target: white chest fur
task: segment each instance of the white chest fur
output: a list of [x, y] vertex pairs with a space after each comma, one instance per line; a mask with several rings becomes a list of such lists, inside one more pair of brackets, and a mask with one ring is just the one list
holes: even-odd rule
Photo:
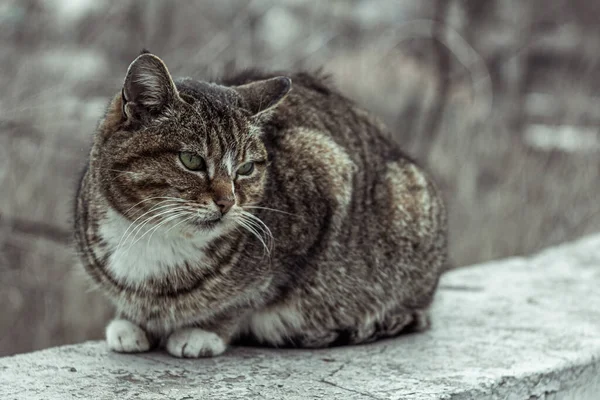
[[111, 253], [108, 264], [108, 268], [114, 277], [121, 282], [129, 285], [136, 286], [149, 279], [159, 279], [169, 274], [176, 274], [178, 268], [182, 268], [186, 262], [201, 266], [205, 258], [204, 249], [209, 242], [217, 236], [217, 232], [209, 236], [195, 236], [191, 239], [183, 236], [181, 230], [175, 229], [160, 229], [155, 232], [150, 231], [150, 226], [142, 227], [139, 231], [129, 225], [132, 224], [114, 210], [109, 210], [105, 219], [101, 223], [99, 234], [107, 244]]

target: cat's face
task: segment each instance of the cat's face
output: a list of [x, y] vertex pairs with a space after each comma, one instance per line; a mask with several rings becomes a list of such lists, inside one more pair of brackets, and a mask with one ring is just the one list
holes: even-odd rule
[[129, 137], [119, 134], [108, 147], [114, 149], [103, 165], [110, 170], [110, 190], [117, 200], [116, 208], [128, 219], [134, 219], [148, 212], [140, 221], [150, 216], [149, 224], [154, 225], [163, 222], [165, 227], [172, 227], [174, 221], [185, 227], [194, 227], [200, 231], [231, 228], [243, 218], [244, 207], [258, 204], [262, 197], [266, 176], [267, 154], [260, 137], [246, 115], [232, 110], [231, 115], [226, 114], [217, 120], [202, 122], [198, 117], [199, 110], [193, 106], [183, 107], [175, 114], [163, 121], [149, 121], [143, 131], [134, 133]]
[[[282, 99], [289, 90], [290, 81], [286, 78], [276, 78], [234, 88], [229, 88], [188, 80], [173, 83], [162, 61], [150, 54], [143, 54], [130, 66], [121, 98], [115, 100], [114, 109], [108, 112], [99, 147], [100, 172], [104, 194], [113, 208], [131, 222], [189, 236], [219, 234], [235, 228], [259, 229], [251, 213], [252, 207], [261, 202], [267, 177], [267, 153], [261, 137], [261, 126], [269, 109]], [[112, 113], [121, 113], [117, 119]]]

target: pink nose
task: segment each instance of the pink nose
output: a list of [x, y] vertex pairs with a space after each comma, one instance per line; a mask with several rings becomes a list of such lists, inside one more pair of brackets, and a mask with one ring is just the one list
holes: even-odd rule
[[218, 205], [219, 209], [220, 207], [220, 212], [224, 215], [228, 212], [235, 203], [235, 201], [228, 199], [219, 199], [214, 202]]

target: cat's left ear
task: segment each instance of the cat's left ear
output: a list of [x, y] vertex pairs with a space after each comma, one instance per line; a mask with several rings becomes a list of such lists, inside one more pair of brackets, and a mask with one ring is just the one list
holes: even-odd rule
[[166, 66], [160, 58], [148, 52], [145, 51], [133, 61], [129, 67], [124, 82], [122, 93], [123, 112], [127, 118], [142, 118], [147, 115], [156, 115], [175, 102], [179, 96], [176, 87]]
[[242, 99], [242, 106], [251, 112], [255, 116], [266, 114], [280, 103], [290, 91], [292, 86], [292, 82], [290, 78], [282, 76], [254, 82], [235, 87], [235, 89]]

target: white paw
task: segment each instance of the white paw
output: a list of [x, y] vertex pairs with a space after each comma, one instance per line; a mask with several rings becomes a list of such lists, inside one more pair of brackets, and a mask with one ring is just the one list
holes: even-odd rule
[[121, 319], [115, 319], [110, 322], [106, 328], [106, 340], [109, 348], [116, 352], [123, 352], [127, 353], [140, 352], [144, 352], [150, 350], [150, 344], [146, 334], [140, 327], [127, 320]]
[[177, 357], [194, 358], [215, 356], [223, 353], [227, 346], [223, 340], [217, 334], [197, 328], [185, 328], [174, 332], [169, 337], [166, 346], [167, 351], [172, 355]]

